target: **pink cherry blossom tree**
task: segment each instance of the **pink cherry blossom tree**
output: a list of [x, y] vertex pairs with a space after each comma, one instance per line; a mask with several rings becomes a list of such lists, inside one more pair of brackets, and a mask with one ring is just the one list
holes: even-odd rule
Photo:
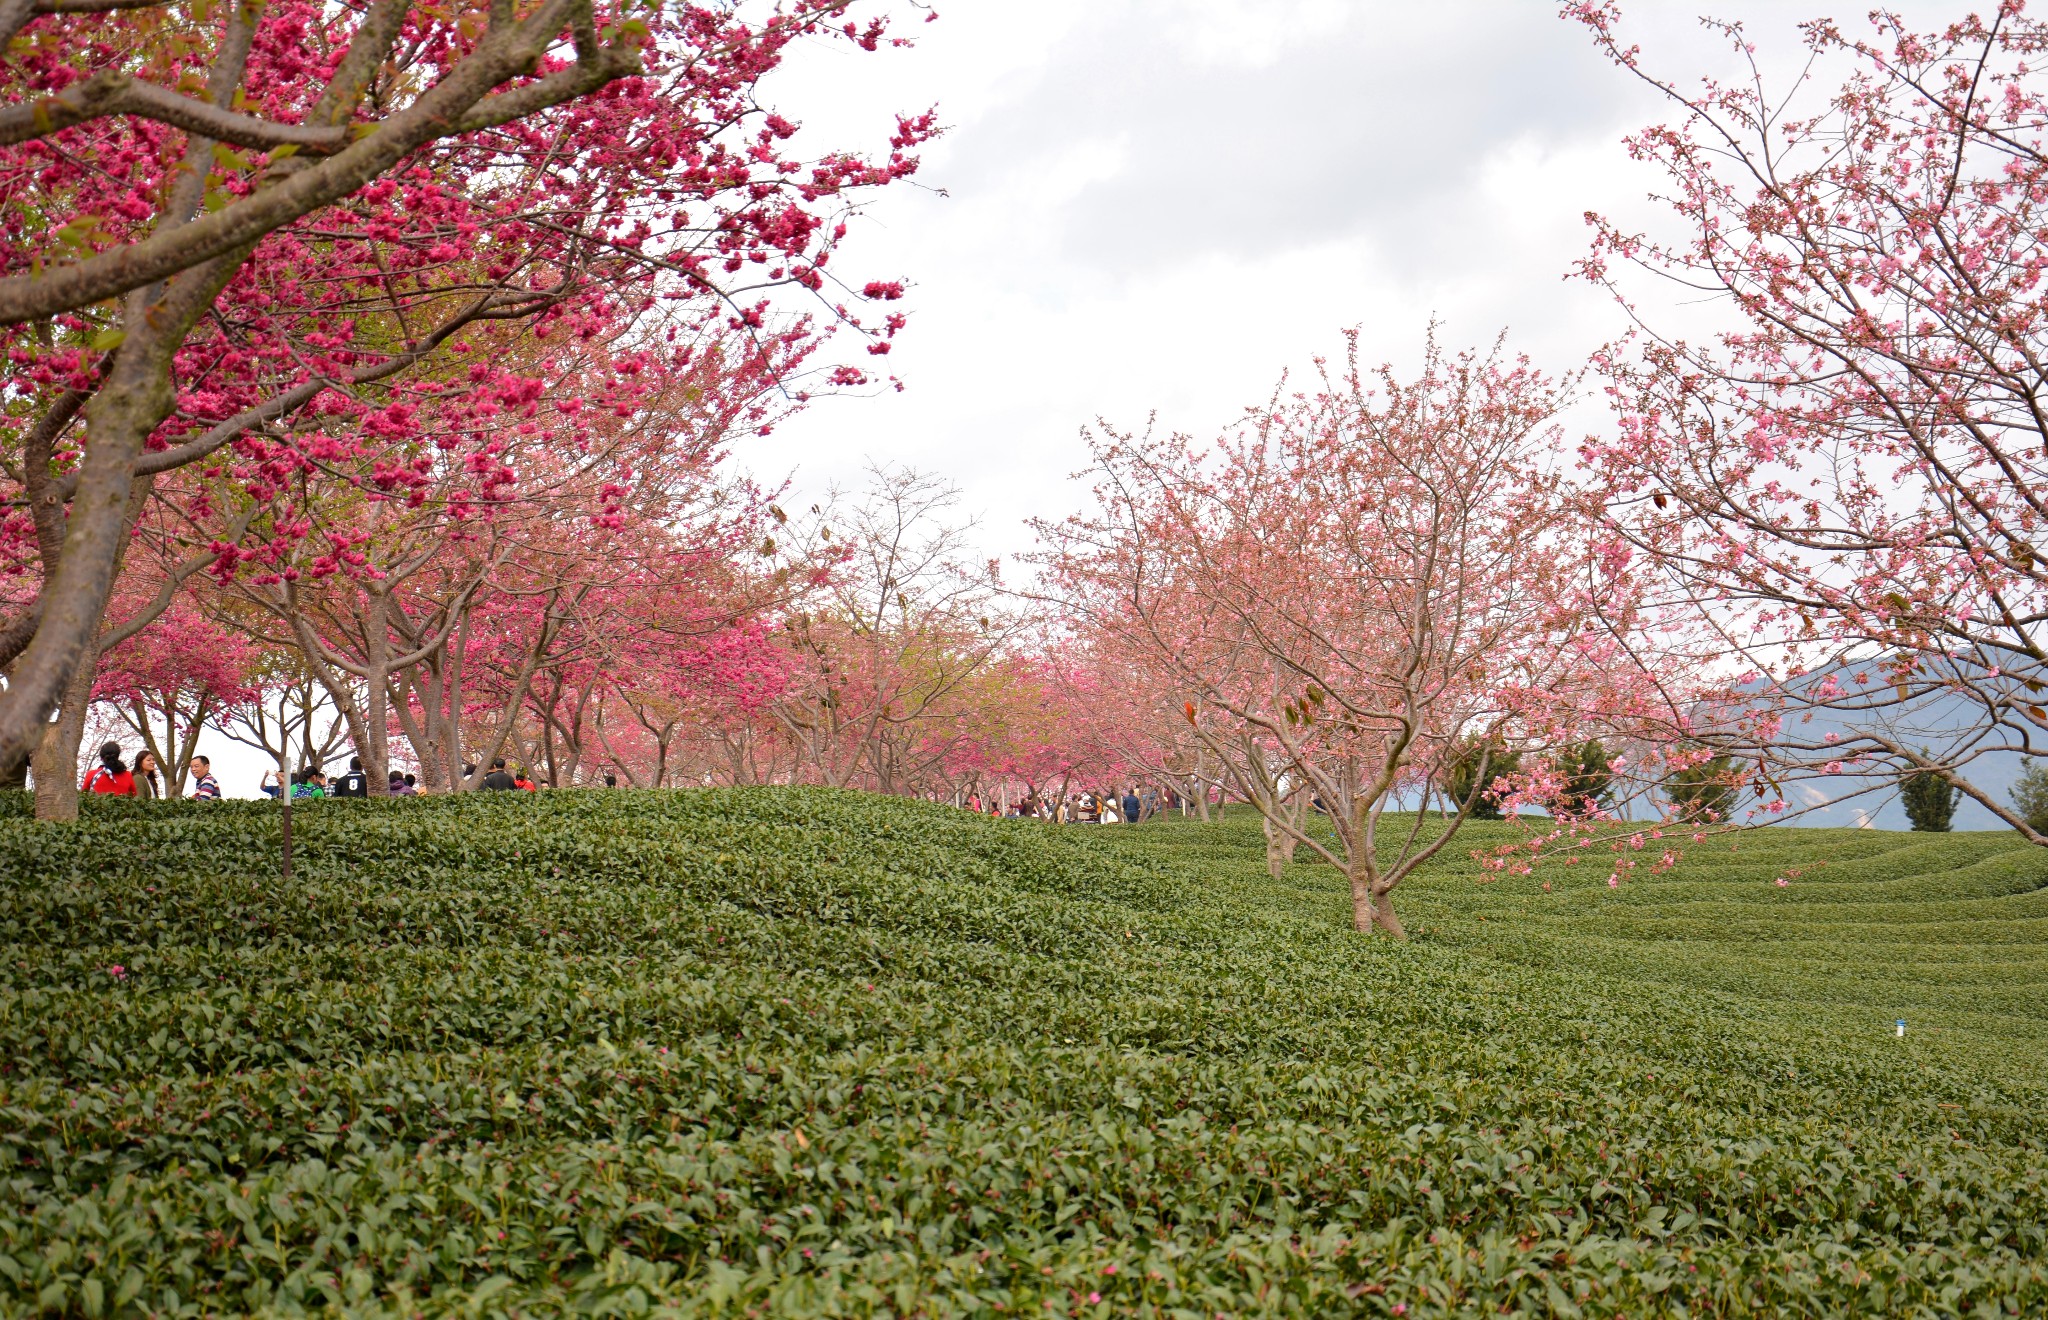
[[[1043, 561], [1071, 609], [1105, 648], [1186, 692], [1181, 717], [1223, 776], [1280, 837], [1339, 867], [1349, 880], [1355, 928], [1404, 938], [1393, 892], [1452, 839], [1476, 802], [1469, 796], [1439, 828], [1389, 814], [1402, 802], [1419, 807], [1424, 787], [1473, 745], [1483, 759], [1500, 750], [1553, 745], [1629, 714], [1635, 693], [1608, 631], [1629, 586], [1606, 569], [1579, 506], [1556, 472], [1556, 415], [1567, 389], [1503, 352], [1446, 354], [1430, 336], [1417, 375], [1360, 371], [1354, 350], [1342, 368], [1322, 366], [1312, 391], [1279, 395], [1211, 449], [1197, 451], [1185, 438], [1106, 433], [1096, 444], [1096, 511], [1040, 530], [1049, 543]], [[1327, 833], [1294, 809], [1304, 796], [1319, 805]]]
[[632, 786], [665, 786], [686, 783], [741, 785], [786, 782], [792, 768], [768, 707], [783, 691], [785, 658], [766, 623], [766, 611], [749, 615], [726, 599], [693, 629], [684, 627], [665, 601], [647, 626], [635, 628], [608, 647], [603, 668], [590, 682], [589, 730], [603, 761]]
[[180, 602], [130, 638], [111, 648], [98, 667], [90, 698], [112, 712], [120, 724], [157, 758], [171, 796], [183, 796], [191, 760], [204, 729], [237, 717], [258, 698], [255, 653], [246, 637], [215, 624], [188, 602]]
[[[2048, 350], [2048, 226], [2048, 99], [2038, 78], [2048, 25], [2009, 2], [1927, 34], [1880, 9], [1859, 36], [1821, 19], [1804, 26], [1809, 72], [1791, 86], [1769, 86], [1740, 27], [1716, 24], [1743, 75], [1688, 87], [1658, 74], [1624, 37], [1615, 4], [1567, 5], [1617, 67], [1669, 98], [1678, 118], [1630, 137], [1630, 154], [1657, 170], [1676, 229], [1657, 239], [1595, 217], [1595, 243], [1581, 274], [1612, 289], [1637, 319], [1638, 335], [1603, 358], [1620, 433], [1584, 450], [1607, 484], [1612, 528], [1661, 573], [1671, 595], [1717, 627], [1732, 682], [1712, 727], [1714, 744], [1761, 769], [1757, 792], [1777, 794], [1788, 779], [1859, 772], [1878, 785], [1921, 771], [1938, 774], [2036, 842], [2048, 842], [1975, 775], [1987, 756], [2042, 753], [2048, 732], [2048, 553], [2048, 417], [2041, 397]], [[1653, 302], [1658, 284], [1719, 303], [1727, 329], [1697, 341], [1678, 337]]]
[[[746, 334], [713, 325], [705, 341], [657, 351], [641, 349], [593, 321], [590, 337], [510, 335], [488, 370], [426, 392], [405, 407], [404, 422], [325, 454], [315, 476], [269, 484], [247, 545], [222, 549], [214, 572], [267, 617], [275, 639], [298, 647], [343, 714], [380, 794], [394, 709], [430, 784], [460, 787], [459, 765], [470, 751], [493, 758], [512, 740], [533, 685], [592, 653], [594, 632], [576, 623], [608, 611], [614, 593], [636, 589], [650, 563], [679, 579], [711, 571], [751, 539], [760, 514], [715, 480], [715, 468], [736, 432], [756, 429], [788, 406], [762, 404], [809, 346], [806, 336], [778, 337], [765, 352]], [[492, 710], [483, 747], [465, 748], [462, 723], [488, 691]], [[201, 492], [205, 509], [255, 504], [252, 480], [225, 494]], [[326, 428], [334, 422], [308, 411], [298, 424]]]

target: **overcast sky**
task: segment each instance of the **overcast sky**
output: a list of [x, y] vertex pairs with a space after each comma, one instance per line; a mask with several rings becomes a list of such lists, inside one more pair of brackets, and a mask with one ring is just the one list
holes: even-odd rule
[[[1486, 342], [1499, 331], [1553, 372], [1568, 371], [1622, 327], [1608, 295], [1563, 277], [1587, 246], [1587, 210], [1647, 220], [1654, 174], [1629, 162], [1620, 138], [1669, 110], [1601, 57], [1546, 0], [941, 0], [938, 22], [902, 25], [917, 47], [867, 56], [834, 42], [800, 51], [768, 85], [766, 99], [804, 124], [808, 149], [883, 147], [897, 112], [936, 107], [949, 134], [926, 150], [917, 184], [888, 188], [855, 225], [836, 269], [850, 279], [905, 278], [912, 323], [885, 364], [905, 380], [903, 393], [823, 401], [772, 436], [745, 444], [739, 460], [771, 480], [793, 473], [800, 498], [858, 478], [870, 458], [943, 474], [962, 487], [989, 555], [1029, 550], [1028, 517], [1062, 517], [1084, 503], [1082, 427], [1099, 418], [1137, 428], [1153, 410], [1168, 427], [1208, 437], [1268, 394], [1281, 371], [1342, 348], [1341, 330], [1358, 325], [1369, 358], [1412, 362], [1433, 313], [1451, 345]], [[1687, 0], [1636, 0], [1623, 28], [1660, 69], [1732, 73], [1727, 44], [1702, 32]], [[1797, 21], [1829, 13], [1858, 19], [1869, 3], [1717, 2], [1704, 11], [1744, 19], [1767, 64], [1797, 63]], [[260, 766], [224, 744], [230, 793], [251, 796]], [[1955, 4], [1911, 6], [1927, 19], [1954, 16]]]
[[[918, 46], [870, 57], [834, 44], [800, 54], [772, 91], [818, 144], [871, 144], [897, 111], [936, 106], [949, 134], [925, 151], [919, 183], [880, 196], [850, 236], [841, 275], [908, 279], [911, 323], [887, 364], [906, 381], [902, 394], [826, 401], [741, 456], [764, 476], [794, 471], [802, 493], [856, 478], [868, 457], [943, 473], [963, 487], [991, 554], [1029, 548], [1025, 517], [1062, 515], [1083, 503], [1081, 428], [1098, 417], [1135, 428], [1155, 409], [1164, 426], [1209, 436], [1266, 394], [1282, 370], [1341, 347], [1341, 329], [1360, 325], [1368, 356], [1411, 362], [1433, 312], [1453, 345], [1488, 340], [1500, 330], [1552, 371], [1567, 371], [1622, 327], [1607, 295], [1563, 276], [1587, 246], [1586, 210], [1645, 217], [1653, 173], [1627, 160], [1622, 135], [1669, 112], [1595, 51], [1586, 33], [1542, 0], [941, 0], [938, 21], [907, 27]], [[1662, 68], [1733, 72], [1727, 44], [1701, 31], [1693, 5], [1660, 0], [1631, 8], [1623, 30]], [[1766, 58], [1799, 56], [1797, 21], [1831, 12], [1857, 18], [1867, 5], [1714, 4], [1714, 14], [1743, 18]]]

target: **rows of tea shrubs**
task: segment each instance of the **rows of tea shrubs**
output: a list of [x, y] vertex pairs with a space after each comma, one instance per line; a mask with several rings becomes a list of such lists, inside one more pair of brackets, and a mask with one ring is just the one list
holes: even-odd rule
[[[2040, 1076], [2048, 1014], [2048, 855], [2005, 830], [1940, 836], [1872, 830], [1770, 829], [1697, 844], [1681, 840], [1681, 863], [1666, 876], [1637, 871], [1618, 892], [1606, 889], [1604, 858], [1543, 871], [1550, 893], [1529, 882], [1473, 884], [1479, 869], [1468, 863], [1444, 867], [1461, 881], [1426, 892], [1423, 908], [1468, 946], [1479, 943], [1504, 956], [1565, 969], [1595, 967], [1639, 981], [1733, 993], [1743, 1001], [1791, 1006], [1804, 1024], [1826, 1017], [1829, 1030], [1853, 1034], [1888, 1031], [1902, 1017], [1915, 1037], [1930, 1036], [1974, 1072], [2011, 1063], [2019, 1076]], [[1987, 1050], [1986, 1036], [2004, 1038]]]
[[[1818, 1028], [1766, 987], [1719, 983], [1761, 939], [1732, 937], [1716, 917], [1801, 932], [1804, 888], [1715, 873], [1659, 883], [1730, 887], [1724, 913], [1604, 906], [1586, 882], [1477, 884], [1453, 862], [1410, 896], [1419, 939], [1400, 947], [1353, 936], [1329, 869], [1300, 866], [1273, 883], [1244, 824], [1051, 829], [901, 801], [809, 790], [511, 795], [302, 806], [292, 882], [277, 878], [277, 812], [266, 804], [99, 804], [73, 829], [0, 819], [0, 1311], [183, 1315], [231, 1312], [1107, 1315], [1528, 1315], [2039, 1314], [2048, 1309], [2048, 1191], [2038, 1139], [2040, 1037], [2013, 1030], [2002, 1069], [1971, 1068], [1963, 1017], [1943, 1037]], [[1987, 1012], [1969, 944], [1933, 908], [2016, 901], [2023, 864], [1959, 836], [1891, 870], [1879, 850], [1841, 852], [1828, 875], [1924, 918], [1916, 977], [1954, 947], [1963, 1014]], [[1651, 944], [1704, 978], [1636, 976]], [[1983, 891], [1945, 901], [1938, 876], [1957, 860]], [[1858, 1004], [1837, 997], [1825, 1021], [1854, 1024]]]

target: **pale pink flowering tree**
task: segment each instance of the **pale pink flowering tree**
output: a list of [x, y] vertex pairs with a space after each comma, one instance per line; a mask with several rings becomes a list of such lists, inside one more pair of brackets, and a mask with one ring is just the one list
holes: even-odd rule
[[[1595, 217], [1596, 240], [1582, 275], [1610, 287], [1636, 315], [1639, 337], [1604, 356], [1620, 433], [1583, 451], [1607, 483], [1612, 527], [1661, 572], [1673, 595], [1718, 627], [1734, 684], [1700, 727], [1760, 770], [1757, 804], [1778, 807], [1785, 779], [1851, 773], [1878, 783], [1930, 768], [2037, 843], [2048, 842], [1972, 776], [1987, 755], [2042, 753], [2048, 734], [2048, 423], [2048, 102], [2039, 79], [2048, 26], [2011, 1], [1926, 34], [1879, 10], [1859, 38], [1824, 20], [1804, 26], [1813, 68], [1848, 70], [1835, 88], [1767, 87], [1740, 28], [1720, 25], [1746, 75], [1689, 89], [1653, 73], [1619, 34], [1614, 4], [1566, 5], [1619, 67], [1669, 97], [1681, 118], [1630, 137], [1630, 154], [1661, 172], [1678, 233], [1660, 242]], [[1632, 270], [1665, 280], [1690, 302], [1717, 296], [1732, 328], [1699, 343], [1661, 331], [1624, 278]]]
[[[1563, 387], [1502, 352], [1444, 354], [1431, 335], [1418, 375], [1360, 371], [1354, 351], [1342, 369], [1321, 368], [1314, 391], [1275, 399], [1207, 453], [1178, 438], [1109, 435], [1096, 445], [1097, 511], [1041, 530], [1051, 545], [1043, 560], [1071, 608], [1106, 648], [1166, 677], [1187, 694], [1181, 715], [1233, 784], [1279, 834], [1341, 869], [1349, 880], [1355, 928], [1405, 937], [1391, 897], [1399, 885], [1450, 842], [1474, 805], [1475, 791], [1440, 828], [1424, 829], [1424, 812], [1397, 824], [1388, 814], [1403, 801], [1418, 806], [1426, 785], [1472, 746], [1483, 761], [1500, 750], [1556, 744], [1635, 714], [1638, 694], [1608, 632], [1627, 617], [1629, 583], [1607, 571], [1574, 499], [1552, 467]], [[1327, 833], [1288, 808], [1303, 795], [1320, 805]]]
[[1124, 777], [1131, 768], [1119, 750], [1120, 721], [1125, 711], [1120, 675], [1105, 672], [1085, 649], [1071, 642], [1045, 640], [1001, 657], [987, 667], [976, 684], [968, 738], [955, 751], [951, 772], [959, 791], [981, 791], [1011, 803], [1033, 799], [1062, 800], [1077, 784], [1100, 789]]

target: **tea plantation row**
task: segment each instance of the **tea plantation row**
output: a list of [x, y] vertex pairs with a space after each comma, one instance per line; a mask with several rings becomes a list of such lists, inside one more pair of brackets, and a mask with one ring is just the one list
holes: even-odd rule
[[295, 881], [277, 881], [275, 807], [102, 803], [75, 829], [0, 822], [0, 1313], [213, 1314], [217, 1312], [1156, 1315], [1992, 1315], [2048, 1312], [2048, 1191], [2038, 1130], [2048, 1018], [2034, 973], [2046, 862], [2002, 837], [1775, 833], [1697, 848], [1675, 872], [1611, 892], [1585, 867], [1481, 885], [1460, 854], [1407, 897], [1413, 944], [1368, 943], [1345, 929], [1342, 888], [1329, 869], [1301, 865], [1273, 883], [1247, 823], [1055, 829], [850, 793], [761, 790], [327, 802], [299, 810]]

